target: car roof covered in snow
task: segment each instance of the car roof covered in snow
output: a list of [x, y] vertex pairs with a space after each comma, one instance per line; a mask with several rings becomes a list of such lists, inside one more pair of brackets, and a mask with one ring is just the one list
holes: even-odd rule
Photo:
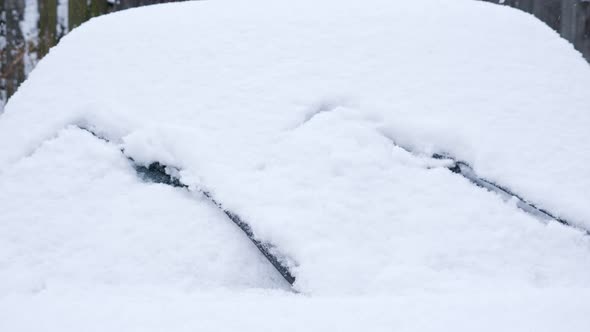
[[[590, 84], [590, 68], [572, 46], [530, 15], [474, 1], [296, 1], [292, 2], [257, 0], [192, 2], [143, 8], [93, 19], [64, 38], [39, 65], [7, 105], [0, 121], [0, 202], [15, 201], [0, 208], [8, 240], [0, 255], [9, 256], [31, 247], [30, 260], [19, 260], [0, 276], [29, 290], [52, 280], [58, 283], [78, 278], [80, 282], [203, 285], [246, 287], [286, 287], [278, 275], [232, 224], [231, 215], [238, 216], [258, 242], [292, 274], [296, 291], [313, 294], [381, 294], [431, 290], [495, 289], [499, 286], [587, 286], [590, 274], [589, 238], [577, 228], [590, 228], [590, 208], [587, 190], [590, 186], [590, 115], [587, 94]], [[459, 163], [494, 184], [575, 227], [567, 227], [554, 220], [540, 220], [517, 208], [518, 198], [507, 202], [451, 170]], [[142, 183], [134, 171], [155, 164], [162, 165], [185, 189]], [[20, 278], [34, 269], [34, 280]], [[56, 265], [35, 265], [40, 258]], [[98, 249], [113, 240], [114, 248]], [[83, 255], [99, 255], [95, 262]]]

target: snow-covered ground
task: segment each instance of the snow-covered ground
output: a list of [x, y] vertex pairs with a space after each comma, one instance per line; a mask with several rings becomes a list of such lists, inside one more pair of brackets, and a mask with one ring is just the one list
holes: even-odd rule
[[[588, 330], [590, 317], [581, 313], [590, 302], [590, 236], [554, 221], [546, 224], [448, 170], [449, 162], [428, 157], [433, 153], [446, 153], [469, 163], [480, 175], [514, 191], [539, 206], [581, 227], [590, 228], [590, 210], [586, 188], [590, 187], [590, 115], [586, 96], [590, 81], [590, 70], [578, 52], [532, 16], [509, 9], [469, 0], [430, 0], [408, 3], [377, 0], [215, 1], [153, 6], [96, 18], [71, 33], [43, 60], [11, 100], [0, 118], [0, 321], [9, 330], [78, 330], [86, 320], [94, 330], [274, 329], [295, 330], [390, 330], [395, 326], [412, 331], [449, 329], [458, 330]], [[296, 278], [296, 294], [232, 222], [200, 193], [207, 190], [220, 204], [250, 224], [257, 239], [273, 245]], [[127, 157], [144, 166], [156, 161], [179, 169], [178, 177], [190, 190], [141, 182]], [[111, 141], [102, 141], [76, 126], [88, 128]], [[17, 314], [25, 312], [40, 319], [26, 320]]]
[[95, 289], [80, 292], [64, 291], [49, 291], [33, 297], [13, 296], [0, 302], [0, 327], [4, 331], [32, 332], [43, 331], [77, 332], [82, 330], [90, 332], [161, 331], [191, 332], [196, 331], [309, 331], [313, 332], [332, 331], [401, 331], [405, 332], [466, 331], [494, 332], [501, 331], [528, 331], [543, 332], [566, 331], [587, 331], [590, 323], [587, 313], [588, 291], [500, 292], [493, 294], [454, 294], [446, 296], [419, 294], [408, 297], [309, 297], [279, 292], [260, 291], [230, 292], [224, 291], [193, 293], [180, 292], [176, 289], [154, 289], [121, 290], [116, 293], [111, 289]]

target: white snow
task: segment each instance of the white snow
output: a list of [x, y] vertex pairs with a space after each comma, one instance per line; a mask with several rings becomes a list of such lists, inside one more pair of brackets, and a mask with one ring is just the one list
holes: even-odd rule
[[12, 296], [9, 302], [0, 302], [0, 328], [10, 331], [29, 332], [46, 331], [77, 332], [81, 330], [90, 332], [165, 331], [191, 332], [196, 331], [309, 331], [313, 332], [328, 331], [410, 331], [415, 332], [448, 330], [493, 332], [502, 331], [533, 331], [540, 332], [569, 331], [587, 331], [590, 324], [590, 319], [584, 310], [587, 306], [588, 292], [534, 292], [458, 295], [439, 297], [431, 295], [420, 295], [409, 297], [310, 297], [274, 292], [207, 292], [196, 294], [187, 294], [168, 290], [160, 292], [130, 291], [114, 294], [97, 289], [81, 293], [69, 291], [43, 293], [31, 298]]
[[35, 153], [6, 169], [0, 181], [0, 201], [4, 203], [0, 209], [0, 297], [12, 293], [36, 293], [64, 285], [88, 288], [110, 285], [114, 287], [175, 286], [189, 290], [216, 287], [283, 287], [285, 282], [240, 231], [225, 221], [225, 216], [203, 199], [163, 185], [142, 183], [135, 175], [129, 163], [116, 147], [111, 146], [76, 128], [70, 128], [60, 132], [57, 137], [44, 143]]
[[[286, 329], [350, 329], [389, 330], [398, 323], [410, 331], [430, 330], [458, 319], [469, 322], [452, 329], [522, 330], [523, 325], [549, 330], [568, 319], [572, 332], [590, 325], [587, 315], [571, 315], [590, 302], [590, 236], [555, 222], [545, 224], [446, 169], [448, 162], [429, 158], [431, 152], [445, 152], [470, 163], [479, 174], [510, 189], [579, 226], [590, 227], [590, 208], [585, 190], [590, 186], [590, 114], [585, 96], [590, 82], [590, 69], [578, 52], [532, 16], [506, 8], [469, 0], [429, 0], [407, 3], [377, 0], [269, 1], [218, 0], [146, 7], [93, 19], [68, 35], [39, 64], [0, 115], [0, 203], [0, 242], [0, 308], [29, 308], [35, 314], [53, 302], [60, 311], [88, 296], [96, 300], [72, 319], [98, 321], [97, 330], [129, 330], [138, 323], [136, 317], [113, 323], [119, 311], [132, 317], [153, 316], [162, 303], [117, 310], [117, 306], [129, 307], [150, 295], [173, 304], [152, 329], [165, 326], [181, 329], [242, 326], [246, 330], [282, 323], [281, 314], [293, 310], [295, 318], [285, 319]], [[235, 226], [197, 193], [204, 190], [251, 225], [257, 238], [276, 245], [297, 278], [295, 289], [311, 297], [261, 289], [285, 287], [284, 282]], [[140, 182], [120, 150], [141, 164], [156, 161], [179, 168], [181, 179], [193, 192]], [[113, 141], [109, 145], [70, 125], [89, 127]], [[52, 328], [62, 330], [62, 320], [40, 313]], [[415, 150], [413, 155], [393, 145], [392, 140]], [[20, 323], [8, 313], [7, 327]], [[231, 319], [212, 314], [227, 311]], [[22, 329], [35, 330], [35, 322]], [[419, 320], [434, 313], [432, 320]]]

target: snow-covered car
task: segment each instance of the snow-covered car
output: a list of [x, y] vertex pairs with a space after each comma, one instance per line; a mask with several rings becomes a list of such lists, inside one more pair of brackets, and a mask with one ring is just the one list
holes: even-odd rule
[[590, 303], [590, 102], [590, 67], [573, 47], [531, 16], [511, 9], [471, 0], [369, 1], [338, 0], [248, 1], [218, 0], [189, 2], [139, 8], [94, 19], [67, 35], [37, 67], [0, 114], [0, 330], [5, 331], [251, 331], [361, 331], [422, 330], [487, 331], [588, 331], [590, 316], [585, 313]]

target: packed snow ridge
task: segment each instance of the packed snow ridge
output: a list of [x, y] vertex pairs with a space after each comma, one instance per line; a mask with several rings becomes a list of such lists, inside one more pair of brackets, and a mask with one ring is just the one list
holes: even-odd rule
[[[590, 144], [587, 90], [590, 85], [590, 68], [573, 47], [531, 16], [506, 8], [469, 0], [429, 0], [408, 2], [335, 0], [269, 1], [218, 0], [180, 3], [140, 8], [94, 19], [67, 35], [39, 64], [0, 114], [0, 329], [13, 331], [78, 330], [91, 326], [97, 330], [259, 330], [270, 326], [288, 330], [360, 330], [386, 330], [402, 325], [413, 331], [433, 330], [448, 321], [467, 320], [454, 330], [554, 330], [585, 331], [590, 322], [587, 315], [575, 314], [590, 303], [590, 237], [576, 228], [589, 228]], [[575, 226], [570, 228], [550, 218], [545, 224], [519, 208], [519, 202], [477, 186], [452, 171], [454, 161], [431, 156], [447, 154], [469, 165], [477, 176], [499, 185]], [[183, 188], [143, 181], [135, 169], [161, 164]], [[294, 275], [294, 285], [289, 285], [250, 240], [273, 244], [271, 254]], [[253, 231], [249, 240], [224, 211], [240, 216]], [[24, 321], [19, 313], [25, 311], [40, 319]]]

